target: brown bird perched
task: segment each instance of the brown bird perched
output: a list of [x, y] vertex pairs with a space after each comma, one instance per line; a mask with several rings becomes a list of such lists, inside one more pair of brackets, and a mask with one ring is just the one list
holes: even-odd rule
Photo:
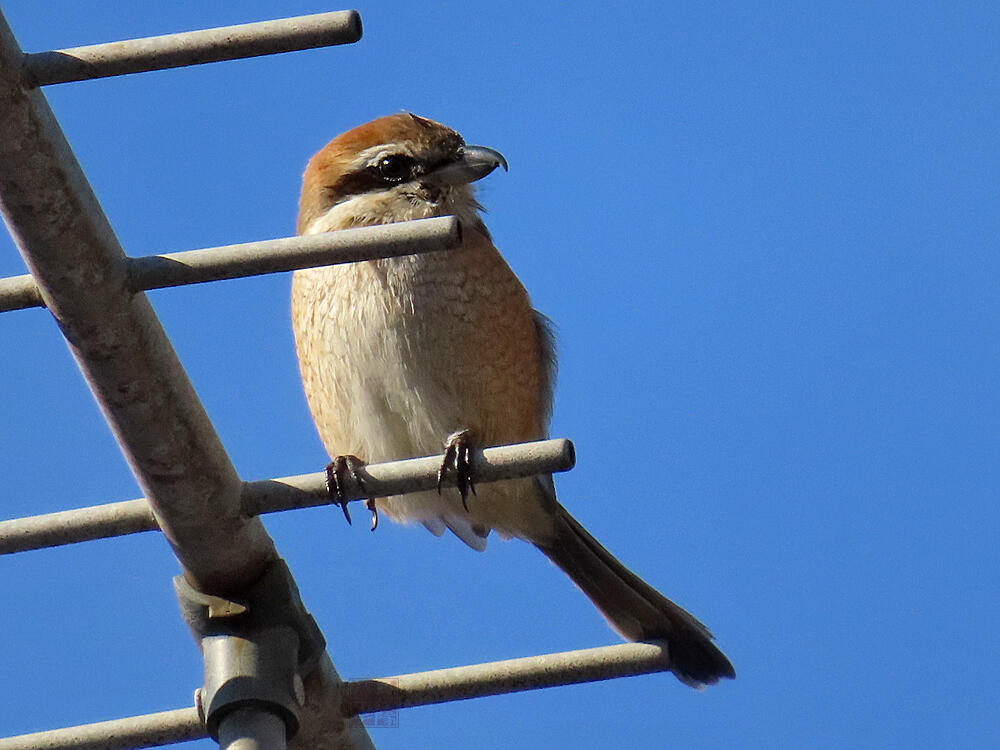
[[493, 149], [466, 145], [458, 133], [434, 121], [403, 112], [378, 119], [338, 136], [312, 157], [305, 171], [298, 220], [299, 235], [454, 214], [463, 222], [463, 249], [296, 271], [292, 287], [292, 319], [301, 372], [310, 409], [322, 439], [333, 460], [328, 471], [335, 494], [346, 471], [356, 474], [361, 461], [380, 462], [432, 454], [446, 448], [442, 470], [456, 472], [458, 488], [370, 500], [369, 508], [399, 522], [420, 522], [437, 536], [448, 529], [473, 549], [484, 550], [489, 531], [531, 542], [570, 577], [625, 639], [667, 641], [674, 674], [696, 688], [735, 675], [732, 665], [712, 641], [712, 634], [696, 619], [636, 576], [590, 535], [557, 500], [551, 476], [503, 481], [482, 486], [470, 498], [469, 449], [545, 438], [553, 394], [555, 364], [552, 335], [546, 319], [532, 309], [525, 289], [492, 243], [470, 184], [507, 162]]

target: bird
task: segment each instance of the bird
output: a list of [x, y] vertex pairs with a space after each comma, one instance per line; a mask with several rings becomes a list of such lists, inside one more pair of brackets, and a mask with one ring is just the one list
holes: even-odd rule
[[[321, 439], [332, 459], [327, 471], [332, 493], [338, 495], [347, 471], [360, 482], [362, 465], [434, 454], [443, 455], [438, 490], [368, 500], [375, 528], [379, 512], [396, 522], [421, 524], [439, 537], [448, 529], [472, 549], [484, 551], [489, 533], [530, 542], [567, 575], [626, 640], [666, 642], [672, 672], [684, 683], [698, 689], [736, 675], [733, 667], [702, 623], [632, 572], [593, 537], [557, 500], [552, 475], [475, 485], [470, 466], [471, 452], [477, 448], [546, 438], [552, 407], [556, 368], [554, 337], [550, 321], [534, 310], [524, 287], [493, 243], [472, 184], [508, 163], [496, 149], [466, 144], [460, 133], [438, 122], [401, 111], [363, 124], [336, 137], [310, 158], [303, 176], [296, 232], [305, 235], [450, 215], [461, 220], [461, 247], [444, 251], [299, 270], [293, 274], [291, 316], [296, 350], [307, 403]], [[440, 487], [440, 480], [454, 472], [457, 486]]]

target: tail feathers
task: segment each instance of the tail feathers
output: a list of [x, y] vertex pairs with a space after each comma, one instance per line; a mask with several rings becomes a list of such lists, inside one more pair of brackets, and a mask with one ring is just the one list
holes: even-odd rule
[[588, 596], [617, 632], [628, 640], [637, 641], [661, 640], [668, 644], [673, 673], [685, 684], [697, 688], [716, 683], [721, 678], [735, 678], [735, 670], [727, 658], [714, 644], [709, 630], [689, 613], [669, 600], [628, 569], [597, 541], [562, 506], [558, 504], [555, 536], [551, 542], [535, 545], [553, 562]]

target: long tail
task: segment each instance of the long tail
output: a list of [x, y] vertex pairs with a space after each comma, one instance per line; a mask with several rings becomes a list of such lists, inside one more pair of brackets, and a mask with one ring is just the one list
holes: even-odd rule
[[535, 545], [572, 579], [575, 584], [588, 596], [609, 622], [624, 638], [634, 641], [658, 640], [667, 641], [674, 674], [683, 682], [696, 688], [715, 683], [721, 678], [735, 678], [735, 670], [727, 658], [712, 642], [713, 637], [706, 627], [689, 613], [666, 598], [627, 568], [596, 540], [561, 505], [557, 504], [556, 533], [551, 543]]

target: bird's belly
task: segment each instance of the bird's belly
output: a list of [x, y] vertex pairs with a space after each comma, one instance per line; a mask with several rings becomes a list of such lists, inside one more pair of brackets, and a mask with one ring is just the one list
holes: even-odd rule
[[[458, 283], [441, 283], [448, 267], [427, 269], [428, 262], [444, 263], [444, 259], [395, 260], [298, 271], [293, 284], [293, 325], [306, 394], [321, 437], [330, 455], [354, 454], [369, 464], [442, 453], [445, 439], [454, 431], [471, 428], [480, 446], [539, 438], [543, 430], [530, 358], [502, 349], [497, 320], [507, 327], [516, 319], [495, 314], [489, 288], [477, 297]], [[387, 498], [378, 507], [395, 520], [423, 523], [437, 533], [448, 527], [472, 546], [480, 547], [486, 543], [476, 535], [493, 527], [505, 536], [536, 536], [530, 531], [550, 523], [536, 500], [532, 480], [517, 480], [478, 487], [467, 512], [454, 488]], [[515, 342], [523, 342], [535, 334], [529, 306]], [[531, 418], [516, 418], [525, 411]]]
[[[397, 349], [397, 356], [382, 357], [371, 351], [362, 354], [330, 374], [342, 388], [346, 386], [350, 409], [351, 438], [368, 462], [388, 461], [440, 453], [449, 434], [459, 428], [454, 417], [454, 404], [443, 388], [423, 372], [422, 363], [409, 359], [392, 340], [386, 342], [388, 350]], [[379, 333], [389, 339], [396, 337], [396, 332], [383, 330]]]

